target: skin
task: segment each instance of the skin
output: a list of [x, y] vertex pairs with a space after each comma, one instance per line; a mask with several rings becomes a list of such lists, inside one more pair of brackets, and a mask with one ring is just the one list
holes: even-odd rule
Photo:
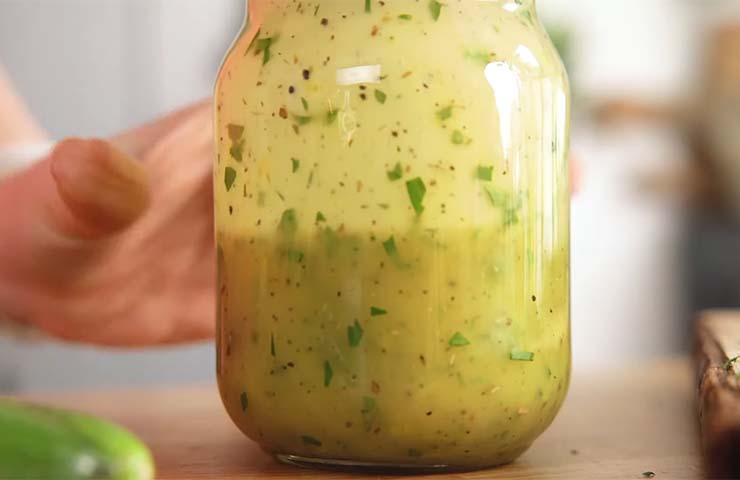
[[[69, 341], [111, 346], [144, 346], [208, 339], [213, 333], [214, 275], [212, 221], [212, 126], [210, 102], [204, 102], [110, 139], [63, 139], [49, 156], [27, 170], [0, 181], [0, 310], [52, 336]], [[0, 147], [47, 140], [45, 135], [13, 91], [6, 76], [0, 72], [0, 120], [0, 135]]]

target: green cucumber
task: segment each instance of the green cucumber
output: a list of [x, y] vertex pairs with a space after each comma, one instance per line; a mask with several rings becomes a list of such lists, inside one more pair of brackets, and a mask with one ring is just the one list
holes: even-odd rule
[[88, 415], [53, 409], [0, 398], [0, 480], [149, 480], [153, 478], [154, 468], [152, 457], [147, 447], [132, 434], [122, 428]]

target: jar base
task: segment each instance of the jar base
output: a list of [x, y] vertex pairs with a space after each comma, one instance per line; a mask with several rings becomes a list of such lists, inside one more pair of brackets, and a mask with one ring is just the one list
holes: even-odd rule
[[424, 465], [420, 464], [380, 463], [307, 457], [290, 454], [273, 454], [277, 460], [285, 464], [298, 467], [352, 473], [379, 474], [398, 474], [403, 475], [424, 474], [457, 473], [482, 470], [505, 465], [515, 460], [519, 455], [513, 458], [489, 465], [463, 467], [454, 465], [437, 464]]

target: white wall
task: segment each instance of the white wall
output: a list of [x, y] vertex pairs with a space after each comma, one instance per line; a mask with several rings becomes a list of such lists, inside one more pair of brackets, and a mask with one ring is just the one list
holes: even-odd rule
[[695, 78], [697, 51], [700, 45], [696, 4], [685, 0], [538, 0], [538, 8], [543, 18], [548, 22], [570, 26], [575, 30], [576, 38], [574, 55], [577, 59], [577, 65], [572, 73], [575, 82], [587, 97], [628, 94], [651, 99], [672, 99], [689, 91]]

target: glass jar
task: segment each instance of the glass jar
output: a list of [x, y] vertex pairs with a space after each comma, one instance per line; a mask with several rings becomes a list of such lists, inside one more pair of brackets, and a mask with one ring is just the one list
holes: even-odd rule
[[215, 212], [219, 262], [218, 377], [223, 403], [236, 424], [251, 438], [283, 461], [301, 464], [421, 470], [472, 469], [507, 463], [522, 454], [553, 420], [566, 394], [570, 367], [569, 300], [569, 175], [568, 168], [569, 90], [562, 63], [537, 18], [533, 0], [386, 0], [251, 0], [246, 25], [223, 65], [215, 94], [218, 157], [215, 168]]

